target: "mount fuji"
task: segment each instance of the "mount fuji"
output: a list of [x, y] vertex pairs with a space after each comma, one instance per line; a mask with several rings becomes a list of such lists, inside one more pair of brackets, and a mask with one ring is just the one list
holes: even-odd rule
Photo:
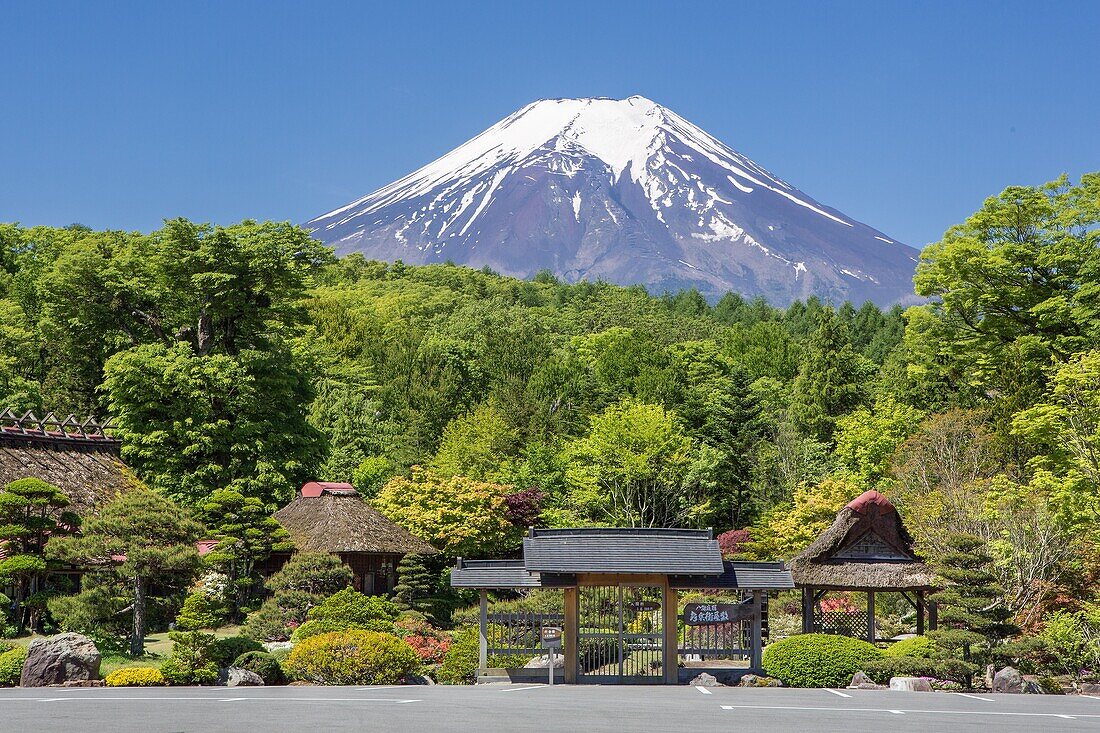
[[528, 279], [544, 268], [569, 281], [602, 279], [622, 285], [644, 284], [652, 292], [694, 287], [713, 301], [728, 291], [764, 296], [776, 306], [813, 295], [840, 302], [872, 300], [881, 306], [914, 301], [912, 282], [918, 251], [815, 200], [665, 107], [638, 95], [624, 100], [597, 98], [540, 100], [524, 107], [437, 160], [368, 195], [306, 223], [313, 236], [344, 254], [358, 252], [371, 259], [421, 264], [448, 261]]

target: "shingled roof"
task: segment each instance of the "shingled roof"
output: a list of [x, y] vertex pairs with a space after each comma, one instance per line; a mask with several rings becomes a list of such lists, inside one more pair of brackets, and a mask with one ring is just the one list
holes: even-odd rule
[[827, 589], [876, 590], [916, 590], [929, 588], [932, 584], [933, 573], [919, 558], [913, 548], [913, 540], [906, 530], [896, 509], [882, 493], [871, 490], [858, 497], [841, 509], [832, 525], [805, 550], [787, 563], [796, 585]]
[[275, 517], [290, 534], [298, 550], [334, 553], [415, 554], [434, 554], [438, 551], [429, 544], [388, 519], [368, 504], [347, 484], [325, 484], [310, 482], [292, 502], [275, 513]]
[[108, 435], [109, 423], [100, 423], [93, 418], [81, 420], [71, 415], [62, 418], [50, 413], [40, 419], [32, 413], [17, 414], [10, 409], [0, 412], [0, 486], [25, 478], [37, 478], [58, 487], [69, 497], [74, 511], [81, 515], [87, 515], [138, 483], [136, 478], [120, 459], [120, 441]]

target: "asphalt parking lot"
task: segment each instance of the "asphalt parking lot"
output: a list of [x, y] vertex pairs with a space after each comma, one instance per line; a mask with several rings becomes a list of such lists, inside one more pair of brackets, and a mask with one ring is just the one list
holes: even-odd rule
[[283, 731], [543, 731], [674, 731], [729, 730], [746, 726], [763, 731], [888, 731], [892, 733], [940, 731], [1100, 731], [1100, 697], [922, 693], [878, 691], [602, 686], [488, 685], [475, 687], [375, 687], [0, 689], [0, 731], [7, 733], [38, 731], [182, 732], [215, 731], [279, 733]]

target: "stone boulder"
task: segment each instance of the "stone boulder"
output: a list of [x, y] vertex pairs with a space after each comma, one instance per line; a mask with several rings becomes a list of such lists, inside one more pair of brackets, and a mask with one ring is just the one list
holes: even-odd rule
[[858, 689], [873, 690], [886, 689], [886, 685], [880, 685], [876, 683], [864, 672], [858, 670], [854, 675], [847, 689]]
[[1013, 667], [1009, 666], [1003, 668], [996, 673], [993, 678], [992, 691], [996, 693], [1018, 694], [1023, 692], [1024, 682], [1023, 675]]
[[1083, 695], [1100, 696], [1100, 683], [1080, 683], [1078, 687], [1078, 692]]
[[95, 645], [88, 637], [74, 633], [64, 633], [54, 636], [36, 639], [31, 642], [21, 675], [20, 685], [24, 687], [38, 687], [96, 680], [100, 679], [101, 656]]
[[[524, 665], [524, 669], [547, 669], [550, 663], [550, 659], [549, 655], [541, 655], [533, 658]], [[555, 654], [553, 660], [553, 665], [555, 669], [564, 669], [564, 655], [560, 654]]]
[[917, 692], [931, 692], [932, 688], [928, 680], [921, 677], [894, 677], [890, 679], [889, 689], [898, 691]]
[[249, 670], [243, 668], [230, 666], [232, 667], [220, 669], [217, 684], [220, 686], [232, 687], [243, 686], [264, 686], [264, 680], [257, 674]]
[[294, 645], [291, 641], [277, 641], [275, 642], [266, 642], [262, 645], [267, 653], [273, 653], [277, 651], [288, 651], [292, 649]]
[[710, 687], [723, 686], [717, 679], [716, 677], [708, 673], [700, 673], [689, 682], [689, 685], [694, 686]]
[[780, 680], [766, 676], [762, 676], [750, 673], [742, 676], [738, 684], [742, 687], [781, 687], [782, 684]]

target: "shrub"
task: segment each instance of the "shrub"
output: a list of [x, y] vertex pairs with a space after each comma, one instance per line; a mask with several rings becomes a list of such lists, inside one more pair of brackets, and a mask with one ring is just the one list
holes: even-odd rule
[[196, 591], [187, 596], [176, 618], [176, 628], [187, 631], [206, 629], [215, 629], [224, 624], [226, 620], [224, 607], [202, 591]]
[[250, 638], [240, 635], [215, 639], [209, 654], [210, 658], [220, 667], [227, 667], [236, 659], [245, 653], [252, 652], [265, 651], [262, 644]]
[[956, 682], [964, 686], [973, 676], [978, 668], [961, 660], [944, 658], [934, 659], [919, 657], [908, 657], [900, 656], [868, 661], [862, 668], [878, 684], [888, 684], [890, 678], [896, 676], [908, 676], [925, 677]]
[[0, 639], [0, 654], [5, 653], [16, 647], [13, 643]]
[[391, 634], [369, 631], [347, 631], [324, 634], [307, 639], [295, 646], [285, 663], [285, 670], [293, 679], [327, 685], [395, 684], [419, 669], [420, 659], [415, 650], [402, 640]]
[[0, 655], [0, 687], [18, 686], [24, 663], [26, 659], [27, 653], [26, 649], [16, 646]]
[[882, 652], [873, 645], [865, 641], [848, 637], [822, 634], [803, 634], [786, 638], [767, 647], [763, 655], [763, 667], [768, 675], [780, 679], [785, 685], [793, 687], [837, 687], [846, 686], [855, 672], [861, 670], [870, 661], [883, 658]]
[[282, 668], [276, 658], [267, 652], [259, 651], [249, 651], [239, 656], [233, 661], [232, 666], [242, 668], [253, 672], [260, 676], [267, 686], [284, 684], [286, 680]]
[[457, 685], [474, 683], [476, 677], [479, 658], [479, 631], [477, 627], [465, 627], [454, 635], [450, 647], [443, 656], [441, 664], [436, 673], [436, 678], [439, 683]]
[[395, 603], [380, 596], [367, 596], [349, 587], [330, 596], [309, 611], [307, 616], [311, 620], [332, 620], [363, 625], [377, 621], [383, 621], [392, 624], [398, 617], [400, 610]]
[[168, 635], [174, 643], [173, 651], [167, 660], [162, 664], [160, 671], [171, 685], [195, 685], [214, 684], [218, 679], [219, 666], [214, 657], [216, 638], [211, 634], [195, 631], [190, 632], [172, 632]]
[[105, 685], [109, 687], [149, 687], [166, 685], [167, 681], [161, 671], [155, 668], [145, 667], [130, 667], [116, 670], [107, 675], [104, 680]]
[[933, 659], [945, 657], [944, 653], [933, 640], [926, 636], [915, 636], [894, 643], [887, 647], [883, 652], [886, 657], [912, 657], [926, 659]]
[[318, 619], [305, 622], [294, 630], [291, 636], [291, 641], [296, 644], [308, 638], [322, 634], [344, 631], [363, 631], [368, 630], [383, 633], [393, 633], [394, 629], [393, 624], [385, 621], [372, 621], [362, 624], [333, 619]]
[[451, 645], [451, 639], [449, 635], [424, 620], [414, 618], [403, 614], [394, 625], [395, 633], [400, 637], [406, 640], [418, 653], [423, 661], [427, 663], [440, 663]]
[[1093, 628], [1084, 613], [1072, 613], [1064, 611], [1055, 611], [1044, 617], [1044, 625], [1037, 637], [1043, 647], [1042, 666], [1055, 674], [1067, 674], [1077, 679], [1082, 677], [1084, 670], [1095, 670], [1100, 668], [1100, 630]]

